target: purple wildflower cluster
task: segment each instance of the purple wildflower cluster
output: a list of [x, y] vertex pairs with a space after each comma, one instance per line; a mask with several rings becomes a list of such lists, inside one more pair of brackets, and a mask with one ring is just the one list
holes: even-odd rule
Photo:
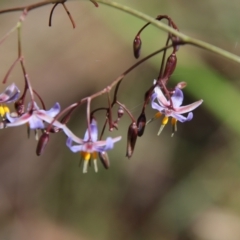
[[[186, 82], [181, 82], [172, 88], [167, 88], [168, 82], [176, 67], [177, 63], [177, 59], [176, 54], [183, 42], [173, 34], [168, 34], [166, 45], [161, 49], [139, 61], [128, 69], [104, 89], [85, 98], [84, 98], [62, 110], [59, 103], [57, 101], [50, 110], [46, 110], [43, 100], [37, 92], [33, 89], [24, 64], [21, 43], [21, 38], [20, 29], [26, 17], [26, 10], [35, 7], [30, 5], [24, 10], [17, 25], [16, 29], [18, 32], [18, 49], [19, 55], [4, 79], [4, 84], [12, 69], [18, 61], [20, 61], [25, 81], [25, 86], [22, 95], [19, 89], [14, 83], [8, 86], [0, 95], [0, 102], [1, 128], [17, 127], [22, 125], [26, 125], [28, 129], [28, 134], [31, 130], [35, 132], [35, 137], [38, 141], [36, 153], [41, 156], [49, 140], [50, 134], [54, 134], [62, 132], [66, 135], [66, 146], [74, 153], [79, 152], [83, 161], [83, 172], [86, 173], [92, 160], [96, 173], [98, 171], [97, 160], [99, 157], [105, 168], [109, 168], [109, 160], [107, 151], [113, 149], [115, 143], [121, 140], [121, 136], [113, 138], [108, 136], [104, 141], [103, 136], [108, 126], [110, 132], [119, 129], [119, 123], [125, 112], [131, 120], [127, 135], [127, 148], [126, 155], [129, 159], [133, 153], [137, 138], [143, 136], [146, 125], [157, 118], [162, 117], [162, 121], [158, 136], [170, 119], [173, 127], [172, 137], [177, 129], [177, 122], [184, 122], [192, 120], [193, 116], [192, 111], [200, 105], [204, 100], [200, 100], [186, 106], [182, 106], [184, 95], [182, 89], [186, 86]], [[136, 120], [133, 115], [127, 107], [126, 103], [121, 103], [118, 98], [119, 87], [123, 80], [124, 76], [140, 64], [156, 54], [163, 52], [161, 67], [156, 80], [150, 84], [145, 94], [145, 98], [140, 115]], [[78, 137], [71, 131], [67, 125], [71, 117], [74, 110], [83, 103], [87, 103], [87, 129], [83, 138]], [[91, 110], [91, 101], [103, 94], [108, 94], [108, 106]], [[140, 34], [149, 24], [148, 22], [138, 33], [134, 39], [133, 48], [135, 57], [139, 58], [142, 44]], [[99, 137], [98, 133], [98, 127], [95, 113], [99, 111], [104, 111], [105, 122]], [[145, 110], [149, 105], [157, 112], [154, 117], [147, 121]], [[178, 30], [177, 26], [168, 16], [160, 15], [156, 19], [160, 21], [165, 18], [173, 29]], [[117, 119], [113, 119], [113, 106], [118, 106]], [[30, 95], [31, 101], [25, 105], [25, 100], [27, 92]], [[14, 103], [15, 111], [10, 111], [8, 104]], [[58, 3], [56, 3], [51, 12], [49, 24], [50, 26], [53, 12]], [[112, 101], [109, 93], [114, 87], [114, 96]], [[168, 58], [165, 57], [168, 49], [172, 49], [172, 52]], [[75, 28], [75, 24], [70, 14], [69, 16]], [[61, 2], [66, 9], [65, 1]]]

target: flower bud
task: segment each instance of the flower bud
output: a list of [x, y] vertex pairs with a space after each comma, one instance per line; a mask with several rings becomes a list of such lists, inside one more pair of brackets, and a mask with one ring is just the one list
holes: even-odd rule
[[141, 45], [142, 43], [139, 35], [137, 35], [134, 40], [133, 43], [133, 50], [135, 58], [138, 59], [140, 55]]
[[109, 158], [107, 152], [103, 151], [98, 153], [100, 161], [101, 161], [105, 169], [108, 169], [110, 167], [110, 163]]
[[42, 154], [45, 149], [46, 146], [49, 140], [49, 133], [45, 132], [41, 135], [41, 136], [38, 142], [37, 148], [36, 150], [36, 154], [39, 156]]
[[146, 122], [146, 118], [145, 113], [141, 113], [139, 117], [138, 118], [137, 123], [138, 131], [138, 135], [140, 138], [143, 134], [145, 129]]
[[124, 112], [124, 109], [120, 106], [119, 106], [117, 114], [118, 114], [118, 119], [119, 119], [123, 116]]
[[177, 88], [182, 89], [186, 87], [187, 85], [187, 83], [183, 81], [181, 82], [179, 82], [176, 86]]
[[169, 78], [171, 76], [175, 69], [177, 62], [177, 58], [175, 53], [172, 53], [168, 58], [166, 63], [165, 70], [163, 75], [164, 79], [165, 77]]
[[14, 107], [15, 105], [16, 112], [19, 113], [17, 114], [21, 116], [23, 113], [24, 115], [25, 109], [22, 99], [20, 99], [16, 102], [15, 101]]
[[129, 159], [132, 156], [136, 142], [138, 134], [138, 130], [137, 126], [135, 122], [132, 122], [129, 127], [128, 132], [127, 147], [127, 151], [126, 155]]

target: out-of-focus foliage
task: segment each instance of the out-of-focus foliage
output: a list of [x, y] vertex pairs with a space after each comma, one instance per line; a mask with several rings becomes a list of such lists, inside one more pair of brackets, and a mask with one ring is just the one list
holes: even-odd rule
[[[240, 184], [240, 159], [239, 155], [240, 115], [237, 110], [240, 100], [239, 65], [192, 46], [182, 46], [178, 55], [178, 64], [170, 82], [186, 81], [188, 85], [185, 90], [185, 104], [201, 99], [205, 101], [194, 113], [194, 119], [190, 122], [178, 125], [178, 133], [171, 139], [171, 129], [167, 127], [159, 138], [156, 134], [160, 124], [157, 120], [147, 126], [143, 137], [138, 139], [133, 157], [129, 160], [125, 157], [127, 132], [130, 121], [126, 116], [121, 120], [117, 134], [124, 138], [110, 153], [111, 167], [106, 171], [102, 166], [96, 175], [91, 167], [88, 174], [83, 175], [78, 163], [80, 156], [70, 153], [65, 146], [65, 137], [61, 133], [53, 136], [45, 154], [40, 157], [35, 156], [36, 143], [33, 136], [27, 140], [26, 128], [1, 130], [0, 191], [0, 239], [148, 239], [192, 239], [203, 240], [240, 239], [240, 195], [238, 191]], [[126, 14], [105, 6], [95, 8], [89, 1], [68, 1], [67, 5], [76, 22], [77, 27], [74, 31], [61, 5], [54, 12], [52, 28], [47, 27], [51, 6], [44, 7], [31, 12], [24, 23], [23, 32], [23, 42], [26, 65], [33, 85], [43, 97], [48, 107], [58, 100], [63, 107], [104, 87], [135, 62], [132, 51], [133, 38], [144, 22]], [[239, 1], [220, 1], [216, 0], [200, 1], [175, 0], [169, 1], [134, 1], [119, 0], [119, 2], [135, 8], [154, 17], [160, 14], [167, 14], [175, 21], [182, 32], [217, 45], [236, 54], [240, 54]], [[120, 96], [137, 117], [140, 112], [139, 104], [142, 103], [145, 89], [152, 85], [153, 79], [157, 77], [161, 58], [156, 56], [127, 75], [120, 90]], [[163, 46], [167, 35], [156, 28], [149, 26], [142, 35], [142, 57]], [[0, 75], [2, 79], [17, 55], [16, 34], [12, 34], [8, 40], [0, 46]], [[81, 137], [86, 129], [85, 107], [81, 107], [71, 121], [73, 130]], [[4, 35], [18, 21], [19, 13], [0, 15], [1, 23], [0, 36]], [[20, 68], [16, 68], [8, 80], [22, 86], [23, 80]], [[19, 1], [10, 0], [0, 2], [0, 8], [19, 6]], [[154, 111], [148, 110], [148, 118], [153, 117]], [[27, 0], [20, 3], [25, 4], [32, 1]], [[99, 103], [94, 100], [93, 107]]]

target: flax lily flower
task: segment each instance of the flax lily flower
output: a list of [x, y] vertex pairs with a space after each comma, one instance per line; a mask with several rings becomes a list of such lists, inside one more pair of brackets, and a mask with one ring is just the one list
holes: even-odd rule
[[[18, 117], [12, 117], [10, 113], [6, 113], [6, 118], [10, 122], [6, 124], [6, 127], [16, 127], [25, 124], [29, 125], [28, 126], [28, 137], [30, 133], [30, 129], [35, 130], [35, 135], [37, 141], [38, 139], [37, 130], [40, 129], [44, 129], [45, 127], [44, 121], [48, 123], [51, 123], [54, 119], [54, 118], [60, 111], [60, 105], [59, 103], [55, 103], [55, 104], [50, 110], [46, 111], [39, 108], [36, 102], [35, 101], [32, 108], [32, 102], [28, 104], [27, 112], [22, 115]], [[61, 126], [61, 128], [66, 125], [61, 125], [57, 120], [55, 124], [54, 122], [54, 127], [58, 122]]]
[[60, 111], [60, 105], [59, 103], [55, 103], [55, 104], [51, 109], [47, 111], [43, 110], [40, 109], [36, 103], [37, 102], [34, 102], [34, 106], [32, 109], [32, 103], [29, 103], [28, 105], [27, 112], [24, 114], [18, 117], [11, 117], [10, 114], [6, 113], [8, 114], [6, 115], [9, 122], [8, 124], [7, 122], [7, 127], [14, 127], [22, 125], [28, 122], [30, 129], [44, 129], [45, 127], [44, 123], [45, 119], [43, 119], [42, 115], [44, 115], [52, 117], [52, 118], [56, 116]]
[[72, 139], [70, 136], [67, 140], [66, 144], [69, 149], [73, 152], [75, 153], [80, 151], [81, 157], [83, 160], [83, 173], [87, 173], [87, 169], [91, 159], [92, 158], [94, 166], [95, 172], [98, 172], [97, 161], [97, 153], [101, 153], [111, 149], [114, 147], [114, 143], [121, 140], [121, 136], [114, 138], [108, 137], [105, 141], [103, 140], [97, 141], [98, 137], [98, 133], [97, 124], [95, 120], [93, 119], [90, 125], [90, 137], [89, 134], [88, 128], [83, 139], [84, 140], [78, 141], [79, 145], [72, 145]]
[[[182, 90], [176, 87], [174, 93], [171, 97], [171, 101], [167, 100], [159, 86], [155, 87], [155, 88], [151, 98], [151, 104], [152, 108], [157, 110], [158, 111], [155, 115], [155, 117], [151, 119], [148, 123], [152, 121], [154, 118], [158, 118], [162, 116], [163, 115], [164, 116], [162, 122], [162, 124], [158, 132], [158, 136], [160, 134], [166, 124], [168, 123], [169, 117], [173, 117], [171, 122], [173, 127], [173, 131], [172, 136], [177, 129], [176, 125], [177, 121], [184, 122], [192, 120], [194, 114], [190, 111], [192, 111], [200, 105], [202, 104], [203, 100], [200, 100], [193, 103], [185, 106], [181, 106], [183, 101], [184, 97]], [[182, 115], [186, 113], [188, 113], [187, 117], [186, 117]], [[157, 100], [157, 102], [154, 101]]]

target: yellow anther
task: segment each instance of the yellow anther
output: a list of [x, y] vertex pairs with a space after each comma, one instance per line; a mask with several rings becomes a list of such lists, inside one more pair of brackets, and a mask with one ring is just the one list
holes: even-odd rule
[[168, 123], [168, 119], [170, 119], [166, 116], [165, 116], [162, 121], [162, 125], [166, 125]]
[[154, 116], [154, 117], [147, 121], [146, 124], [146, 125], [153, 121], [154, 119], [159, 118], [163, 115], [162, 114], [161, 112], [157, 112]]
[[162, 113], [161, 112], [157, 112], [154, 117], [156, 118], [160, 118], [162, 115]]
[[3, 106], [3, 107], [5, 114], [8, 113], [10, 113], [10, 109], [6, 106]]
[[159, 130], [157, 134], [159, 136], [165, 126], [168, 122], [168, 119], [170, 119], [166, 116], [165, 116], [162, 121], [162, 125], [161, 125]]
[[2, 106], [0, 106], [0, 114], [2, 118], [5, 114], [4, 107]]
[[81, 155], [84, 161], [89, 161], [90, 160], [91, 154], [88, 152], [81, 152]]
[[97, 159], [98, 156], [97, 152], [93, 152], [92, 154], [92, 158], [95, 159]]
[[172, 118], [171, 120], [171, 124], [174, 125], [177, 123], [177, 119], [176, 118]]

